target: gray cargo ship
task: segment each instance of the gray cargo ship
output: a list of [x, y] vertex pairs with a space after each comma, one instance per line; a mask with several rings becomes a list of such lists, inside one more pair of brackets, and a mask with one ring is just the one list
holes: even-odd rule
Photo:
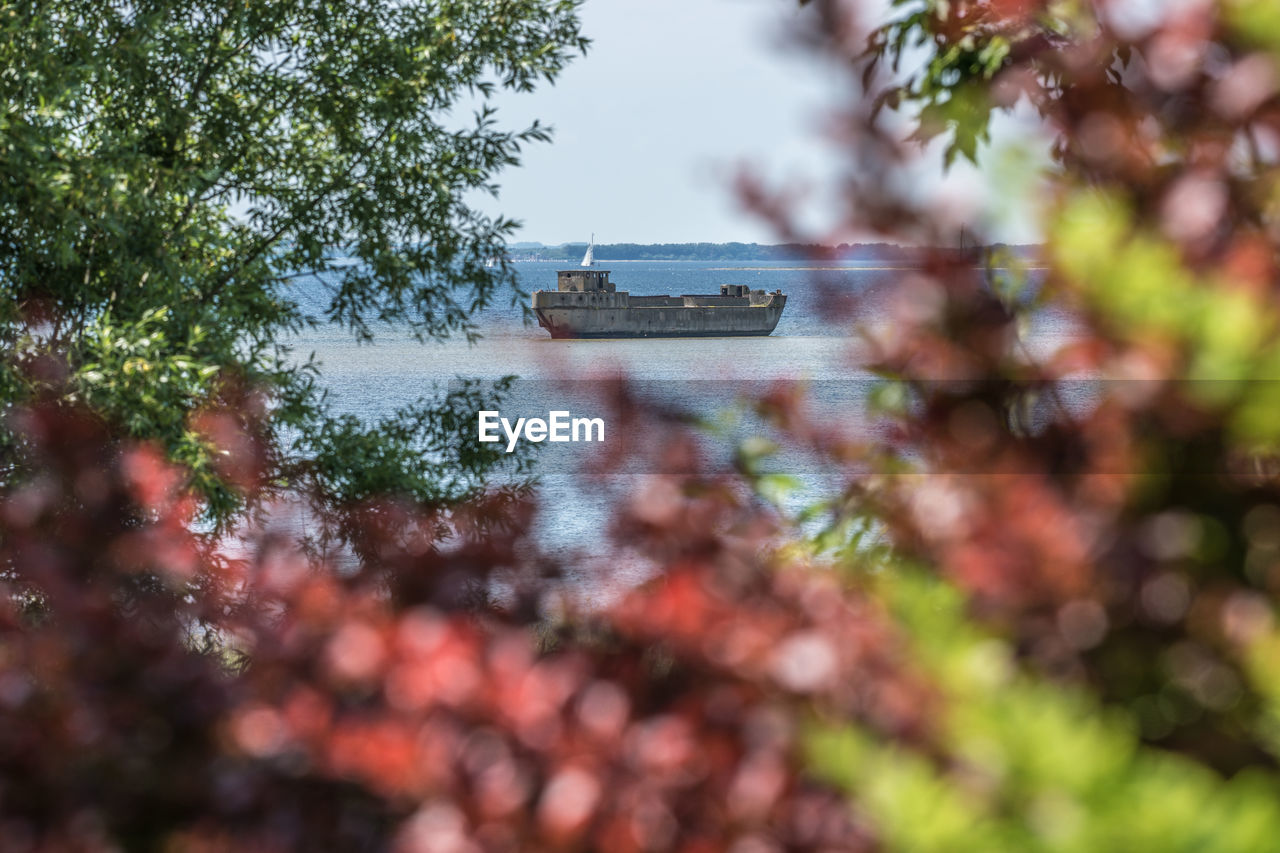
[[777, 325], [787, 298], [781, 291], [752, 290], [743, 285], [721, 285], [719, 295], [639, 296], [617, 290], [605, 270], [566, 270], [557, 273], [557, 291], [534, 291], [532, 306], [539, 323], [554, 338], [715, 337], [769, 335]]

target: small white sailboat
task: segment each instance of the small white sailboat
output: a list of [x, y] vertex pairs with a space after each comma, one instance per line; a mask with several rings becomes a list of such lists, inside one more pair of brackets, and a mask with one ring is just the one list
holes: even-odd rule
[[594, 234], [592, 234], [590, 242], [580, 266], [585, 268], [594, 266]]

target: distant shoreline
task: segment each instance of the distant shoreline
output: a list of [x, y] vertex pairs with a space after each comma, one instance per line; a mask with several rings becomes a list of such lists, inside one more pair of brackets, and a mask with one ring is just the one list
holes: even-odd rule
[[[959, 252], [959, 247], [921, 247], [882, 243], [825, 245], [813, 244], [682, 243], [647, 244], [617, 243], [594, 245], [593, 253], [596, 264], [665, 261], [696, 261], [728, 264], [743, 263], [788, 262], [796, 264], [836, 264], [854, 262], [876, 262], [888, 265], [909, 264], [932, 252]], [[515, 243], [508, 248], [508, 256], [513, 260], [567, 263], [580, 261], [587, 249], [587, 243], [572, 243], [556, 246], [528, 243]], [[994, 243], [984, 249], [1007, 252], [1024, 260], [1035, 261], [1044, 255], [1041, 245]]]
[[[918, 266], [796, 266], [784, 267], [743, 267], [706, 267], [707, 271], [918, 271], [924, 268]], [[982, 267], [974, 264], [973, 269], [988, 269], [999, 270], [1010, 269], [1006, 266]], [[1034, 265], [1028, 265], [1017, 268], [1029, 270], [1043, 270], [1049, 267]], [[856, 260], [849, 263], [858, 263]]]
[[[712, 266], [702, 267], [705, 271], [725, 272], [759, 271], [783, 272], [790, 271], [918, 271], [925, 268], [919, 265], [896, 265], [852, 266], [854, 264], [876, 263], [872, 260], [850, 259], [842, 262], [849, 265], [835, 266], [829, 265], [755, 266]], [[643, 259], [603, 259], [596, 262], [596, 268], [606, 264], [663, 263], [669, 262], [690, 263], [725, 263], [717, 260], [656, 258]], [[566, 259], [528, 259], [514, 258], [513, 262], [526, 263], [540, 263], [564, 265]], [[1030, 263], [1016, 268], [1026, 270], [1043, 270], [1049, 267], [1035, 263]], [[997, 270], [1010, 269], [1005, 264], [988, 267], [973, 265], [974, 270], [980, 268]]]

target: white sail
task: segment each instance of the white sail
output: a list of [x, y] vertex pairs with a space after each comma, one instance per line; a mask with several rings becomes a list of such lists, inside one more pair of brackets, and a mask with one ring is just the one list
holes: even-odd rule
[[592, 234], [591, 241], [580, 265], [582, 267], [590, 267], [594, 265], [594, 234]]

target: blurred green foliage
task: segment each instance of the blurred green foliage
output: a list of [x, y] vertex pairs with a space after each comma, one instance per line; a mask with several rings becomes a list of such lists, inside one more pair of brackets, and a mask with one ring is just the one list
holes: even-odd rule
[[[1103, 706], [1085, 688], [1058, 685], [1020, 669], [1015, 648], [998, 634], [977, 627], [966, 612], [965, 597], [954, 587], [903, 560], [885, 562], [873, 572], [875, 596], [888, 607], [907, 634], [912, 664], [941, 691], [938, 740], [946, 745], [948, 759], [940, 764], [903, 746], [886, 742], [856, 727], [815, 720], [809, 734], [810, 766], [820, 777], [840, 785], [882, 833], [890, 849], [921, 851], [981, 850], [1038, 851], [1246, 851], [1270, 849], [1280, 830], [1280, 775], [1252, 769], [1227, 780], [1193, 760], [1142, 744], [1137, 720], [1123, 710]], [[862, 564], [855, 574], [865, 579], [868, 567]]]

